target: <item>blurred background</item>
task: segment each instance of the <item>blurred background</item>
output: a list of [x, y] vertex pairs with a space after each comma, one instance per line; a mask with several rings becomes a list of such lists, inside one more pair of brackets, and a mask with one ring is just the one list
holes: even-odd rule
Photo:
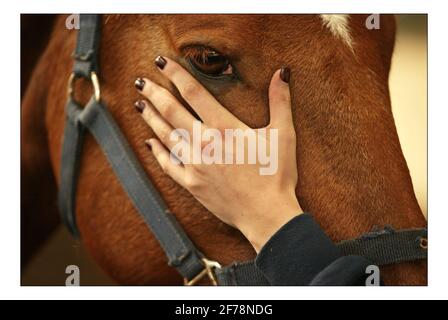
[[393, 112], [401, 144], [411, 175], [417, 199], [423, 212], [427, 217], [427, 15], [397, 15], [397, 34], [389, 81]]
[[[401, 145], [409, 167], [418, 201], [426, 217], [427, 214], [427, 15], [397, 15], [397, 35], [390, 76], [390, 87], [393, 111]], [[87, 255], [80, 242], [73, 240], [66, 229], [61, 224], [22, 272], [22, 285], [64, 285], [67, 276], [64, 271], [69, 264], [77, 265], [81, 271], [81, 285], [115, 285], [115, 283], [103, 273], [91, 258]], [[25, 54], [22, 58], [22, 66], [26, 63], [33, 63]], [[22, 53], [27, 42], [26, 37], [22, 37]], [[22, 74], [22, 80], [26, 80], [27, 76]]]

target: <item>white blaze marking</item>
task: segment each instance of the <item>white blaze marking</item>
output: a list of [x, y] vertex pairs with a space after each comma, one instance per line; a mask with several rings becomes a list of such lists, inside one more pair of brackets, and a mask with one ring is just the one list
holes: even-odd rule
[[343, 14], [338, 14], [330, 15], [322, 14], [321, 17], [323, 21], [324, 26], [328, 28], [332, 33], [336, 37], [340, 38], [353, 50], [352, 43], [352, 38], [350, 34], [349, 21], [349, 15]]

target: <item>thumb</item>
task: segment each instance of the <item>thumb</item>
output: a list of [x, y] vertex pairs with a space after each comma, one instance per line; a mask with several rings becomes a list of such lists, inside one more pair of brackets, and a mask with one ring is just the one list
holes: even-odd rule
[[284, 127], [291, 126], [292, 122], [291, 101], [289, 84], [290, 76], [291, 72], [289, 68], [283, 67], [276, 71], [272, 77], [269, 89], [270, 118], [270, 125], [273, 127]]

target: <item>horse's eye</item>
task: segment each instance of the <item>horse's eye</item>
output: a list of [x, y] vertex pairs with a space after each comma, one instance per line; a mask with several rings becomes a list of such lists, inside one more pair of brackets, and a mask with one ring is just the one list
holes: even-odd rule
[[197, 45], [185, 47], [183, 50], [185, 57], [190, 63], [193, 68], [199, 73], [205, 76], [214, 78], [231, 77], [234, 75], [233, 68], [229, 60], [226, 56], [222, 54], [210, 47], [200, 46]]

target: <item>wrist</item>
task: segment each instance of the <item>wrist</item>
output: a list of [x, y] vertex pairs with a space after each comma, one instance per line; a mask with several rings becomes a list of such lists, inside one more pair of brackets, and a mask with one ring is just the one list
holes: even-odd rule
[[257, 253], [258, 253], [271, 237], [284, 225], [297, 216], [304, 213], [295, 196], [293, 198], [287, 201], [281, 201], [271, 202], [271, 204], [260, 209], [254, 214], [249, 216], [254, 217], [243, 226], [239, 228], [252, 245]]

